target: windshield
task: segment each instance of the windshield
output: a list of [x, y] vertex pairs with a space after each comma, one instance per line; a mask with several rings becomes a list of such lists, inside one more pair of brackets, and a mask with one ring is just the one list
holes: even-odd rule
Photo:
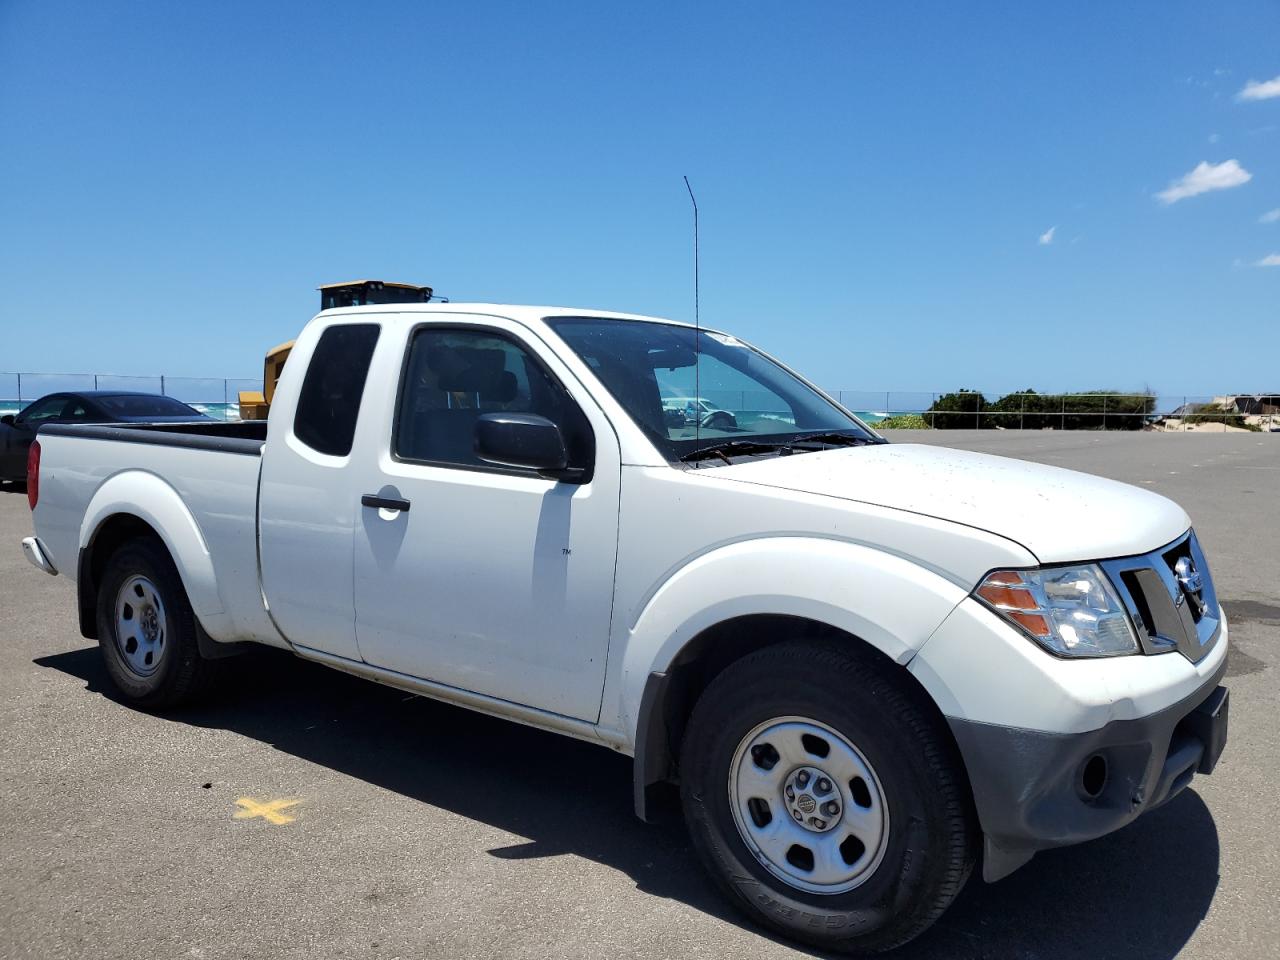
[[94, 401], [107, 415], [119, 417], [184, 417], [194, 419], [204, 419], [200, 413], [182, 402], [164, 396], [139, 394], [129, 395], [95, 396]]
[[782, 443], [806, 433], [822, 434], [839, 433], [867, 441], [877, 440], [858, 421], [751, 346], [726, 334], [702, 330], [695, 350], [695, 329], [661, 322], [583, 317], [558, 317], [546, 321], [595, 374], [668, 460], [677, 461], [705, 445], [733, 440]]

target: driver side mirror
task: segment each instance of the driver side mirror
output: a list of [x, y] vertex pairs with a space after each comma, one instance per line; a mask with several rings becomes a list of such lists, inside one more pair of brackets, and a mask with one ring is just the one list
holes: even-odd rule
[[0, 424], [8, 425], [11, 426], [15, 424], [15, 419], [14, 415], [5, 415], [0, 418]]
[[497, 412], [482, 415], [476, 422], [474, 433], [474, 451], [481, 461], [496, 465], [531, 469], [552, 479], [573, 481], [581, 474], [582, 470], [569, 467], [565, 441], [558, 426], [550, 420], [537, 414]]

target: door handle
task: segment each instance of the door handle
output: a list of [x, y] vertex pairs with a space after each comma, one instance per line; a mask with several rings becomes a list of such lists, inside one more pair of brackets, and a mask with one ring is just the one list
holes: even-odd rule
[[366, 494], [361, 496], [361, 502], [364, 507], [404, 512], [408, 512], [410, 508], [410, 501], [403, 499], [389, 498], [371, 494]]

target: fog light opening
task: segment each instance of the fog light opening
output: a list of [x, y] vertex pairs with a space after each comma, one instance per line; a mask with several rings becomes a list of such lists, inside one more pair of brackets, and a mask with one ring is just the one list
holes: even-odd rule
[[1105, 758], [1100, 754], [1094, 754], [1084, 765], [1081, 776], [1081, 789], [1089, 799], [1096, 799], [1104, 790], [1107, 780], [1107, 764]]

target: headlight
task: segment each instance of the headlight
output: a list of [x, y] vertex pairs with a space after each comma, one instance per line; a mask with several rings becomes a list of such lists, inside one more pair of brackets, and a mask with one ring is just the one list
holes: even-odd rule
[[1127, 612], [1105, 574], [1095, 564], [1037, 570], [996, 571], [988, 575], [974, 592], [975, 596], [996, 613], [1057, 655], [1068, 657], [1103, 657], [1137, 653], [1140, 649]]

